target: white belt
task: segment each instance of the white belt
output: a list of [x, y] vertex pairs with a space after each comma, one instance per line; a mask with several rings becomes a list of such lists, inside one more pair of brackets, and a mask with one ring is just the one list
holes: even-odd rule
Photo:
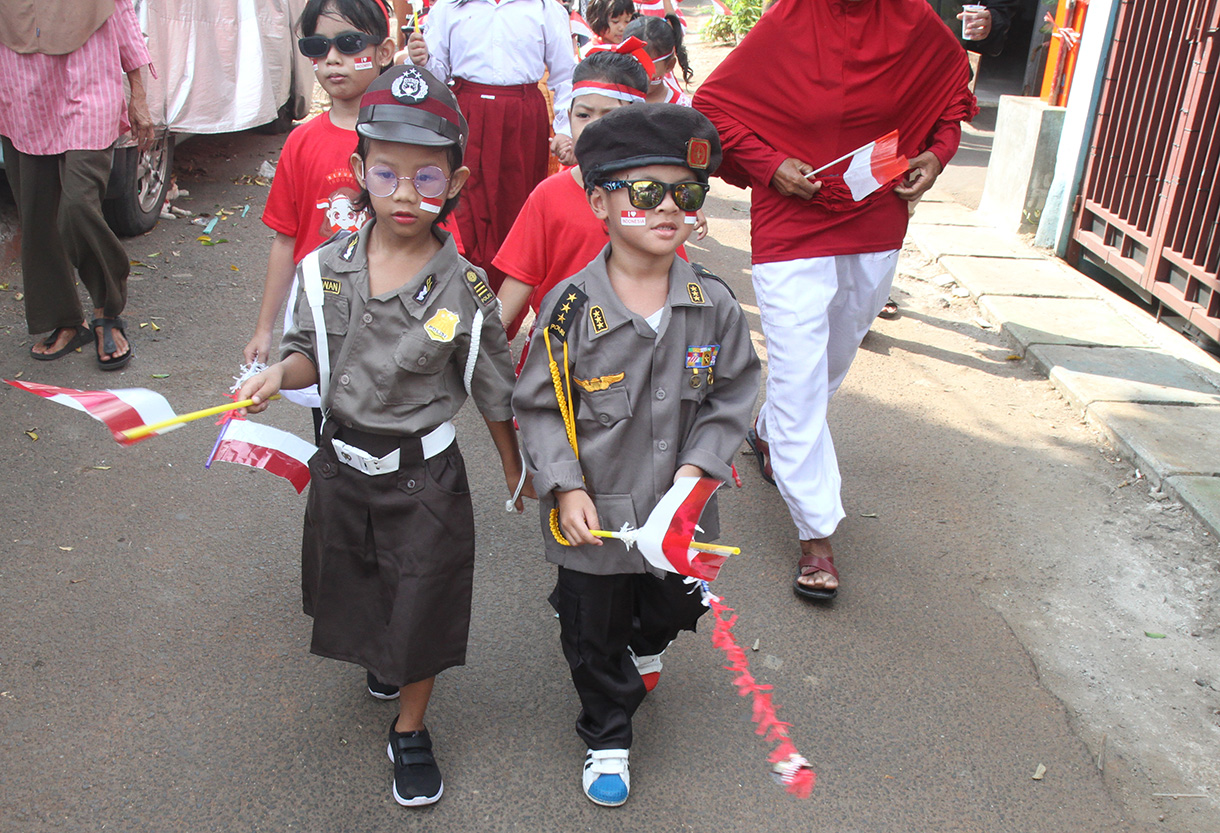
[[[339, 462], [371, 476], [395, 472], [399, 469], [400, 457], [400, 449], [395, 449], [387, 455], [379, 458], [362, 449], [343, 442], [335, 437], [331, 439]], [[424, 459], [429, 459], [443, 452], [452, 444], [456, 433], [454, 425], [450, 422], [444, 422], [427, 435], [419, 438]]]

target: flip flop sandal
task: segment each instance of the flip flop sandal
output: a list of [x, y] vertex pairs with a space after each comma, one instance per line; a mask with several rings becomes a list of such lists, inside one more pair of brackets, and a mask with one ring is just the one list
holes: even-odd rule
[[756, 459], [762, 477], [769, 484], [775, 486], [776, 482], [773, 477], [769, 461], [769, 447], [767, 443], [759, 438], [753, 427], [747, 430], [746, 441]]
[[[93, 320], [90, 326], [94, 329], [101, 326], [103, 333], [102, 344], [103, 352], [109, 354], [117, 351], [117, 346], [113, 339], [113, 330], [117, 329], [126, 337], [125, 323], [122, 318], [117, 316], [113, 318], [98, 318]], [[101, 370], [108, 371], [117, 370], [127, 365], [135, 353], [129, 339], [127, 353], [114, 358], [104, 359], [99, 354], [97, 360]]]
[[810, 600], [821, 601], [828, 601], [834, 599], [838, 593], [838, 589], [811, 588], [800, 583], [797, 579], [821, 571], [829, 573], [838, 580], [839, 574], [832, 561], [821, 556], [807, 555], [802, 555], [798, 562], [798, 572], [793, 584], [794, 591], [797, 595]]
[[890, 297], [886, 302], [879, 313], [877, 317], [891, 320], [899, 317], [899, 305]]
[[67, 344], [57, 351], [50, 353], [37, 353], [31, 346], [30, 354], [33, 359], [40, 361], [52, 361], [60, 358], [68, 353], [93, 343], [95, 338], [94, 331], [81, 325], [73, 327], [58, 327], [45, 339], [40, 343], [45, 347], [53, 347], [61, 333], [65, 330], [74, 330], [76, 334]]

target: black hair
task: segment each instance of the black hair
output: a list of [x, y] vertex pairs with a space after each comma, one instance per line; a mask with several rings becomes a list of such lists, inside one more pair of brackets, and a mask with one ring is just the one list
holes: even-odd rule
[[349, 22], [358, 30], [375, 38], [378, 45], [389, 36], [387, 20], [388, 8], [384, 0], [308, 0], [297, 24], [303, 36], [313, 36], [316, 32], [318, 18], [328, 11], [340, 16]]
[[663, 18], [651, 16], [641, 16], [630, 22], [623, 37], [639, 37], [647, 46], [647, 51], [654, 59], [673, 52], [681, 69], [684, 82], [689, 84], [694, 76], [689, 64], [689, 59], [683, 41], [683, 31], [680, 19], [676, 15], [670, 14]]
[[626, 14], [636, 15], [634, 0], [589, 0], [586, 21], [594, 33], [600, 37], [608, 31], [611, 19]]
[[[459, 144], [455, 144], [445, 147], [450, 176], [463, 165], [463, 153]], [[446, 200], [433, 223], [438, 224], [444, 221], [457, 207], [460, 198], [460, 194]], [[368, 209], [370, 205], [370, 195], [366, 187], [362, 187], [360, 192], [353, 201], [353, 208], [359, 212]], [[359, 136], [356, 151], [362, 161], [367, 159], [370, 139], [364, 136]]]
[[572, 79], [573, 84], [590, 79], [599, 80], [630, 87], [639, 91], [641, 95], [646, 95], [649, 85], [649, 76], [641, 64], [633, 55], [615, 53], [610, 51], [599, 51], [591, 54], [577, 65], [573, 72]]

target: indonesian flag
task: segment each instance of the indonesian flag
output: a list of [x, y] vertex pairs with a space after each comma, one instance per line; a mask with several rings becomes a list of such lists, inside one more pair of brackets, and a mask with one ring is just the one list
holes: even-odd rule
[[439, 214], [443, 207], [444, 203], [444, 196], [440, 197], [421, 197], [420, 204], [421, 209], [435, 214]]
[[860, 201], [897, 176], [908, 170], [908, 160], [897, 152], [898, 138], [898, 131], [894, 130], [879, 139], [852, 152], [850, 164], [842, 177], [851, 190], [853, 200]]
[[570, 30], [572, 35], [579, 39], [578, 42], [582, 44], [585, 42], [593, 40], [595, 36], [588, 24], [578, 11], [573, 10], [570, 15]]
[[713, 15], [733, 15], [732, 11], [723, 0], [711, 0], [713, 8]]
[[265, 470], [289, 481], [300, 495], [308, 485], [310, 480], [308, 461], [317, 450], [315, 446], [290, 433], [265, 425], [238, 418], [233, 418], [226, 421], [211, 455], [205, 465], [208, 469], [213, 461], [229, 462]]
[[36, 383], [4, 380], [7, 384], [83, 412], [104, 423], [118, 442], [123, 445], [131, 445], [148, 437], [160, 435], [182, 426], [178, 425], [169, 426], [136, 439], [131, 439], [124, 435], [124, 431], [174, 418], [176, 414], [163, 396], [151, 390], [141, 388], [93, 391], [72, 389]]
[[674, 484], [653, 509], [644, 525], [635, 532], [635, 541], [644, 557], [654, 566], [667, 571], [707, 581], [714, 580], [728, 555], [691, 549], [699, 519], [708, 501], [722, 482], [708, 477], [682, 477]]

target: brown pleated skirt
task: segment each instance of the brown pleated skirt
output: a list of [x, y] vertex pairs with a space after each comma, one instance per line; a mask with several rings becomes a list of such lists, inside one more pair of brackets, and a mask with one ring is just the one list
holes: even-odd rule
[[[332, 421], [325, 424], [321, 446], [310, 461], [311, 483], [307, 501], [302, 550], [302, 584], [304, 612], [313, 618], [312, 653], [359, 664], [385, 683], [402, 686], [432, 677], [444, 669], [464, 664], [469, 630], [474, 554], [473, 510], [464, 463], [456, 442], [443, 452], [425, 461], [418, 439], [372, 435], [341, 428]], [[400, 465], [398, 472], [371, 476], [338, 462], [331, 440], [337, 433], [340, 439], [380, 457], [399, 447]]]

